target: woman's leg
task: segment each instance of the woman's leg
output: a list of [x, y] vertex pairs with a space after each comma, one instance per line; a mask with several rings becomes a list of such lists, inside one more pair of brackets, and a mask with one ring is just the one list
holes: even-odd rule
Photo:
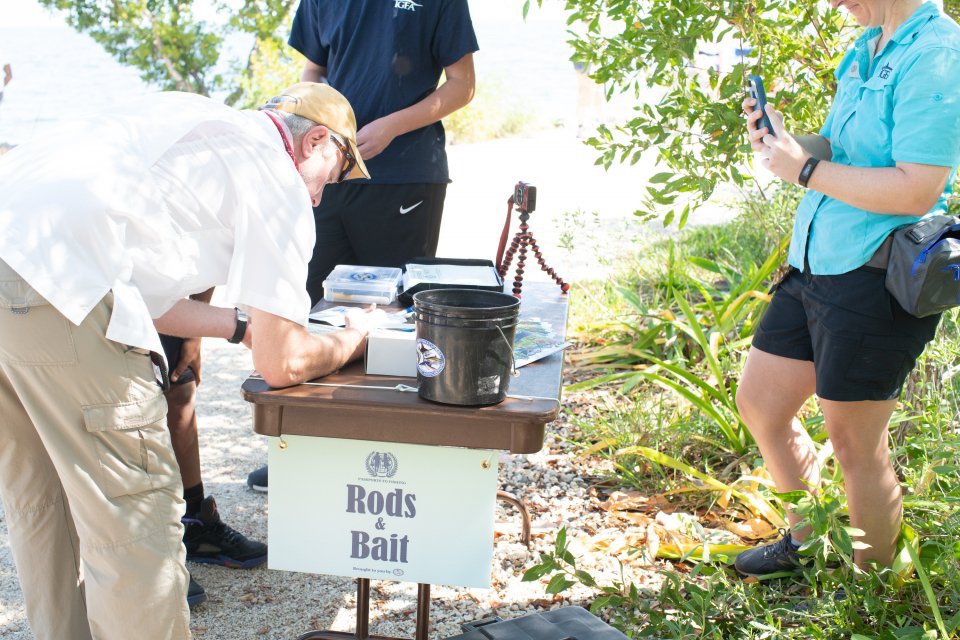
[[851, 525], [866, 532], [861, 540], [871, 546], [855, 551], [855, 560], [862, 568], [873, 561], [882, 566], [889, 566], [893, 559], [902, 518], [902, 495], [899, 481], [891, 464], [887, 425], [897, 400], [842, 402], [821, 399], [821, 406], [835, 455], [843, 471]]
[[[771, 354], [752, 347], [749, 352], [736, 399], [741, 416], [757, 443], [766, 465], [776, 484], [778, 491], [806, 490], [819, 484], [820, 474], [814, 444], [795, 416], [803, 404], [814, 393], [815, 385], [814, 364], [809, 361], [792, 359]], [[792, 531], [795, 539], [802, 540], [809, 530]], [[787, 517], [792, 527], [800, 518], [788, 511]]]

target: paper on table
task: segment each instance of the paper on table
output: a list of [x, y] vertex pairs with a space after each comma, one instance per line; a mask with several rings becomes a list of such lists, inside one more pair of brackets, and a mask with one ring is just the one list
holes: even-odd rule
[[514, 354], [515, 366], [519, 368], [562, 350], [573, 344], [572, 342], [565, 342], [561, 336], [553, 332], [551, 325], [537, 318], [522, 319], [518, 324], [514, 340]]
[[[311, 324], [317, 323], [341, 328], [346, 326], [346, 315], [353, 310], [357, 311], [358, 307], [336, 306], [309, 314]], [[377, 314], [369, 324], [370, 328], [383, 328], [406, 329], [409, 315], [405, 310], [391, 313], [387, 312]], [[412, 324], [407, 325], [412, 328]]]

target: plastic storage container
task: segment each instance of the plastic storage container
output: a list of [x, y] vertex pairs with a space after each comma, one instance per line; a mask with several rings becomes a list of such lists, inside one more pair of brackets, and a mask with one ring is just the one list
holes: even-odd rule
[[608, 625], [581, 607], [572, 606], [541, 613], [532, 614], [511, 620], [503, 621], [496, 617], [462, 625], [465, 633], [449, 637], [448, 640], [628, 640], [626, 635]]
[[337, 265], [323, 282], [325, 300], [333, 302], [345, 302], [391, 304], [396, 300], [398, 288], [402, 273], [400, 268], [345, 265]]

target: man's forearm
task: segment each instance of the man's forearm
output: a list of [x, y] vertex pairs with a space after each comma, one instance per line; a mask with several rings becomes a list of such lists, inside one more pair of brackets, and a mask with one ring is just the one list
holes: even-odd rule
[[220, 337], [226, 339], [231, 338], [236, 329], [236, 314], [234, 309], [218, 307], [196, 300], [184, 299], [179, 301], [169, 310], [159, 318], [154, 319], [154, 324], [158, 332], [163, 334], [185, 338], [198, 337]]
[[254, 366], [272, 387], [283, 387], [297, 384], [332, 373], [361, 354], [366, 332], [350, 328], [323, 335], [311, 335], [306, 329], [291, 321], [254, 308], [251, 312], [254, 329], [252, 347]]
[[386, 116], [391, 122], [391, 128], [398, 136], [421, 128], [441, 120], [468, 104], [472, 99], [474, 92], [472, 84], [465, 80], [450, 78], [435, 91], [419, 102], [409, 107]]

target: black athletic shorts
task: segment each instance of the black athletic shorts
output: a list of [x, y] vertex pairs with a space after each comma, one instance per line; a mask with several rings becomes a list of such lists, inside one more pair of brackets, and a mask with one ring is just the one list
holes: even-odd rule
[[436, 252], [447, 184], [368, 184], [345, 182], [325, 185], [320, 204], [314, 210], [316, 229], [316, 242], [309, 268], [307, 287], [313, 305], [323, 297], [322, 283], [337, 264], [400, 267], [415, 257], [435, 256]]
[[[171, 374], [179, 362], [184, 339], [179, 337], [168, 336], [160, 333], [160, 339], [167, 362], [168, 370]], [[178, 385], [196, 381], [196, 377], [194, 372], [191, 368], [187, 368], [175, 382], [171, 380], [170, 385]]]
[[940, 315], [917, 318], [907, 313], [887, 291], [884, 284], [885, 272], [881, 269], [865, 266], [841, 275], [814, 275], [792, 268], [775, 290], [772, 301], [761, 321], [753, 339], [753, 346], [762, 351], [791, 359], [812, 361], [815, 367], [817, 396], [836, 401], [890, 400], [898, 398], [903, 384], [925, 346], [934, 337]]

